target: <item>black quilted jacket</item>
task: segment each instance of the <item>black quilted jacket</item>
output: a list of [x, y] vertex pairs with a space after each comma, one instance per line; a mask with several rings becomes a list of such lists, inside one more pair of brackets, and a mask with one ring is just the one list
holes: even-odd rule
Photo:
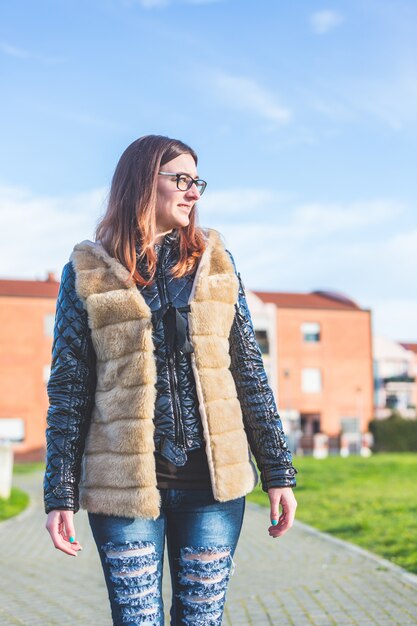
[[[44, 490], [45, 512], [55, 509], [78, 510], [78, 484], [80, 479], [81, 461], [93, 406], [96, 382], [95, 357], [86, 312], [75, 290], [75, 273], [71, 263], [67, 263], [63, 269], [56, 310], [51, 373], [47, 388], [50, 402], [47, 418], [48, 426], [46, 432], [47, 448]], [[177, 465], [185, 464], [187, 451], [204, 446], [195, 382], [190, 360], [187, 326], [187, 306], [194, 278], [193, 274], [179, 279], [171, 277], [169, 270], [178, 260], [177, 235], [175, 230], [164, 238], [163, 244], [156, 247], [158, 258], [156, 281], [148, 287], [139, 287], [142, 295], [153, 313], [153, 336], [157, 369], [157, 395], [155, 405], [155, 449]], [[238, 274], [240, 286], [235, 316], [230, 335], [231, 370], [235, 381], [249, 443], [261, 473], [262, 488], [266, 491], [271, 487], [294, 487], [296, 470], [292, 465], [292, 456], [287, 446], [272, 392], [268, 384], [260, 350], [257, 344], [242, 282]]]

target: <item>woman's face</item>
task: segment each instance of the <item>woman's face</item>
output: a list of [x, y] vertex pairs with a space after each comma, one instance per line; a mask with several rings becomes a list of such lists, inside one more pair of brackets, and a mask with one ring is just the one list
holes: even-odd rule
[[[188, 191], [182, 191], [177, 188], [175, 176], [158, 175], [156, 211], [156, 227], [158, 233], [164, 233], [178, 227], [186, 227], [189, 223], [189, 215], [192, 208], [201, 196], [194, 183]], [[181, 154], [159, 168], [161, 172], [186, 173], [190, 175], [194, 178], [198, 177], [195, 161], [190, 154]]]

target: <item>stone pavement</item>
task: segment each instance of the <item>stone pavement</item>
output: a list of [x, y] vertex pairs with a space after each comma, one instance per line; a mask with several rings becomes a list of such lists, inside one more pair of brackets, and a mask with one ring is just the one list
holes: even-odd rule
[[[240, 542], [235, 557], [236, 569], [229, 588], [223, 626], [308, 626], [348, 626], [404, 626], [417, 623], [417, 577], [363, 550], [319, 532], [298, 521], [284, 537], [273, 540], [268, 536], [269, 511], [248, 503]], [[0, 523], [0, 626], [16, 625], [41, 626], [58, 625], [111, 626], [107, 595], [96, 549], [85, 512], [81, 511], [75, 516], [77, 535], [84, 549], [76, 558], [67, 556], [54, 548], [45, 527], [46, 518], [42, 502], [42, 474], [37, 472], [29, 475], [16, 476], [15, 484], [31, 493], [32, 501], [30, 508], [17, 518]], [[169, 610], [169, 575], [167, 570], [164, 591], [166, 611]]]

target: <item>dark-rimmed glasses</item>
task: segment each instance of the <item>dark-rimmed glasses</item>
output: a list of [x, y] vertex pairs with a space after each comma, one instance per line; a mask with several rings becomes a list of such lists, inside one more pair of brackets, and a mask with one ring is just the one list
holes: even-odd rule
[[176, 178], [176, 185], [178, 190], [185, 191], [189, 190], [194, 183], [199, 191], [200, 197], [203, 193], [207, 185], [207, 182], [201, 179], [197, 178], [193, 178], [188, 174], [185, 173], [159, 172], [158, 175], [164, 175], [174, 177]]

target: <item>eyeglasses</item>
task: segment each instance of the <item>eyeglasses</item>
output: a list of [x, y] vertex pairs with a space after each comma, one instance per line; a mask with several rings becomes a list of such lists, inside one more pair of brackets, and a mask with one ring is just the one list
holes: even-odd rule
[[189, 190], [194, 183], [199, 191], [200, 197], [203, 193], [207, 185], [207, 182], [201, 179], [197, 178], [192, 178], [189, 174], [183, 173], [158, 172], [158, 174], [167, 176], [176, 177], [176, 185], [179, 190], [184, 191]]

